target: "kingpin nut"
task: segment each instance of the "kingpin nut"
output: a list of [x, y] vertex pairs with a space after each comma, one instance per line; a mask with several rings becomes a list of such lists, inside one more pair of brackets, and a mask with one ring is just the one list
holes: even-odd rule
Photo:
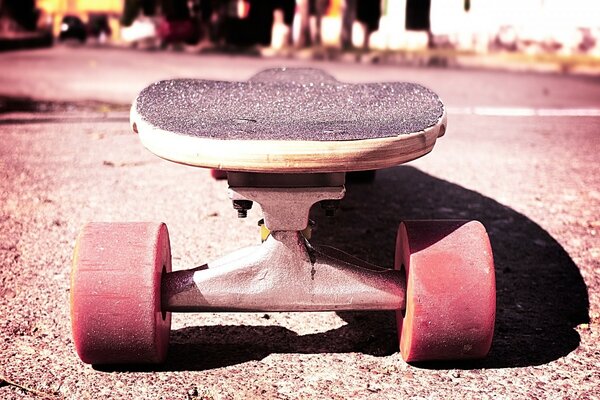
[[253, 202], [249, 200], [233, 200], [233, 207], [236, 211], [237, 209], [238, 217], [239, 218], [246, 218], [247, 216], [247, 211], [251, 209], [253, 205]]

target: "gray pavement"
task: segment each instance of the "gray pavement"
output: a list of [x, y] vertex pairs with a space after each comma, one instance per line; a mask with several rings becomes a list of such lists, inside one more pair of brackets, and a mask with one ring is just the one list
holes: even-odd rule
[[[419, 398], [428, 399], [599, 398], [600, 266], [600, 172], [598, 155], [600, 128], [600, 80], [593, 78], [444, 69], [418, 69], [393, 66], [116, 50], [58, 48], [0, 54], [0, 177], [0, 398], [154, 398], [158, 399], [335, 398]], [[346, 81], [408, 80], [424, 84], [440, 94], [449, 108], [449, 130], [429, 155], [407, 165], [380, 171], [373, 185], [350, 186], [338, 217], [330, 220], [318, 213], [314, 241], [331, 244], [372, 262], [392, 266], [396, 228], [402, 218], [471, 218], [481, 220], [490, 233], [496, 264], [498, 314], [494, 342], [489, 357], [481, 362], [409, 365], [400, 358], [393, 312], [218, 314], [174, 314], [168, 362], [156, 368], [95, 369], [81, 363], [74, 352], [69, 321], [69, 273], [74, 240], [86, 221], [165, 221], [169, 226], [175, 270], [195, 266], [258, 240], [256, 224], [261, 212], [253, 208], [247, 220], [238, 220], [226, 196], [226, 182], [212, 180], [207, 171], [169, 163], [149, 154], [129, 130], [127, 105], [144, 86], [160, 78], [185, 77], [243, 80], [264, 68], [283, 65], [319, 67]]]

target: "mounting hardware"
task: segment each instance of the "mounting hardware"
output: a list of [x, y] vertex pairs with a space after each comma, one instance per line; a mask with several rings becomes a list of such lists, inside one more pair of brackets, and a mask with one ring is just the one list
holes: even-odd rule
[[237, 209], [238, 217], [239, 218], [246, 218], [247, 216], [247, 211], [251, 209], [253, 205], [253, 202], [249, 200], [233, 200], [233, 207], [236, 211]]

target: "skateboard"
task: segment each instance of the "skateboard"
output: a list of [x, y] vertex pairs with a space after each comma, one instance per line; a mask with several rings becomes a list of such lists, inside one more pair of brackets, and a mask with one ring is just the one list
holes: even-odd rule
[[483, 358], [490, 350], [495, 320], [495, 283], [493, 257], [487, 233], [479, 221], [439, 220], [398, 221], [394, 269], [376, 266], [334, 248], [311, 244], [310, 208], [319, 202], [327, 215], [333, 215], [345, 193], [345, 178], [349, 172], [377, 170], [398, 165], [428, 154], [447, 129], [445, 106], [434, 92], [415, 83], [341, 83], [323, 71], [309, 69], [274, 69], [261, 72], [244, 83], [186, 79], [161, 81], [146, 87], [138, 96], [131, 107], [131, 127], [146, 148], [158, 156], [173, 162], [227, 172], [228, 194], [239, 217], [243, 219], [256, 201], [262, 208], [261, 233], [262, 243], [233, 253], [190, 270], [172, 271], [168, 230], [164, 223], [87, 223], [77, 239], [71, 278], [71, 314], [75, 347], [82, 361], [93, 364], [138, 363], [160, 363], [166, 360], [172, 312], [248, 312], [396, 310], [400, 350], [405, 362]]

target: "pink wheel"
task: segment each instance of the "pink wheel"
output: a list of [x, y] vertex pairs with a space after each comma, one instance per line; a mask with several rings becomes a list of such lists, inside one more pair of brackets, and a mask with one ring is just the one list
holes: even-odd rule
[[397, 238], [395, 268], [406, 270], [406, 309], [397, 313], [398, 330], [400, 338], [400, 350], [405, 361], [412, 362], [435, 360], [449, 360], [482, 358], [486, 356], [490, 348], [493, 334], [495, 317], [495, 280], [493, 258], [488, 236], [482, 224], [476, 221], [407, 221], [400, 224]]
[[165, 361], [169, 339], [171, 318], [170, 313], [161, 311], [161, 278], [164, 273], [172, 271], [169, 239], [166, 225], [157, 223], [91, 223], [84, 227], [78, 239], [75, 250], [71, 278], [71, 315], [74, 340], [78, 355], [83, 362], [95, 364], [136, 363], [159, 363]]
[[222, 180], [227, 179], [227, 171], [215, 169], [211, 169], [211, 176], [216, 180]]

